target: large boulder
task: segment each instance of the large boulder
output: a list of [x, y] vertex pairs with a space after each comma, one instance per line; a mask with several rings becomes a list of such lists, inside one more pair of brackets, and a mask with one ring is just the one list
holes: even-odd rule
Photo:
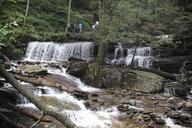
[[42, 68], [40, 65], [23, 65], [19, 67], [16, 69], [16, 72], [20, 73], [24, 73], [32, 75], [46, 75], [47, 74], [47, 70]]
[[84, 61], [81, 61], [77, 62], [70, 62], [68, 66], [67, 73], [69, 73], [71, 75], [78, 77], [80, 77], [84, 75], [87, 69], [87, 63]]
[[161, 90], [162, 88], [162, 84], [163, 78], [155, 74], [143, 71], [139, 71], [131, 69], [127, 67], [113, 66], [105, 66], [99, 67], [95, 64], [90, 64], [86, 73], [86, 75], [84, 75], [83, 80], [89, 85], [95, 86], [96, 87], [105, 88], [118, 87], [134, 89], [139, 91], [150, 92], [157, 92]]
[[10, 103], [15, 104], [16, 104], [17, 99], [17, 95], [15, 89], [11, 88], [6, 88], [2, 87], [4, 88], [0, 88], [0, 107], [6, 107], [6, 105]]

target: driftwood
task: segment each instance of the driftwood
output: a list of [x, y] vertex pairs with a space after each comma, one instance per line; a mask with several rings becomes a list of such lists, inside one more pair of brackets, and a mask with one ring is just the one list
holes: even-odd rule
[[8, 82], [17, 90], [22, 94], [38, 108], [46, 115], [52, 116], [53, 117], [59, 121], [68, 128], [74, 128], [76, 127], [71, 121], [67, 115], [68, 114], [64, 113], [57, 112], [51, 109], [45, 104], [43, 104], [39, 98], [35, 96], [26, 88], [21, 85], [13, 76], [14, 75], [9, 74], [5, 69], [1, 63], [0, 66], [0, 75], [4, 78], [5, 78], [7, 82]]

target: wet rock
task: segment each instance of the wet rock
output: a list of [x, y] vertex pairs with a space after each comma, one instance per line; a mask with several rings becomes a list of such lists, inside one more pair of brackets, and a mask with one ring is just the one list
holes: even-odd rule
[[144, 121], [148, 121], [152, 118], [148, 115], [143, 115], [143, 116]]
[[155, 118], [154, 122], [158, 124], [163, 125], [165, 124], [165, 121], [162, 119], [158, 117], [159, 118]]
[[16, 69], [16, 72], [21, 73], [26, 73], [32, 75], [46, 75], [47, 74], [47, 70], [42, 68], [40, 65], [23, 65], [19, 67]]
[[172, 111], [168, 113], [168, 116], [171, 118], [175, 119], [179, 119], [180, 117], [180, 113], [176, 111]]
[[185, 108], [186, 106], [186, 102], [181, 102], [177, 104], [177, 109], [180, 109], [178, 110]]
[[142, 108], [140, 108], [133, 106], [122, 104], [118, 106], [117, 109], [121, 112], [126, 112], [127, 114], [136, 113], [141, 113], [145, 110]]
[[87, 64], [84, 60], [83, 62], [73, 62], [69, 63], [67, 70], [67, 74], [68, 73], [71, 75], [78, 77], [80, 77], [81, 78], [84, 74], [85, 76], [85, 73], [87, 68]]
[[177, 87], [176, 89], [175, 87], [175, 92], [176, 96], [182, 97], [186, 97], [187, 95], [187, 88], [183, 87]]
[[181, 97], [186, 97], [187, 96], [187, 92], [188, 92], [186, 87], [179, 84], [180, 83], [174, 82], [165, 82], [164, 85], [164, 90], [166, 90], [165, 94], [166, 93], [172, 95], [178, 96]]
[[150, 113], [151, 119], [155, 120], [156, 116], [157, 116], [156, 113]]
[[184, 123], [191, 124], [192, 123], [191, 120], [191, 115], [187, 113], [181, 113], [180, 115], [180, 119], [179, 120]]
[[145, 110], [141, 113], [145, 114], [150, 115], [152, 112], [153, 111]]
[[130, 100], [127, 102], [123, 102], [123, 104], [128, 104], [132, 106], [141, 107], [142, 105], [142, 101], [136, 100]]
[[16, 104], [17, 99], [17, 95], [15, 90], [10, 88], [0, 88], [0, 99], [1, 103], [0, 106], [3, 105], [7, 104], [8, 103]]
[[67, 60], [70, 61], [85, 61], [83, 60], [78, 58], [72, 57], [71, 57]]
[[186, 108], [192, 111], [192, 102], [186, 102]]
[[150, 113], [150, 116], [151, 118], [156, 124], [163, 125], [165, 124], [165, 121], [156, 113]]
[[0, 82], [0, 87], [3, 87], [4, 85], [4, 84], [1, 80]]
[[88, 96], [85, 92], [76, 90], [72, 93], [73, 95], [74, 96], [78, 99], [83, 100], [87, 100], [88, 98]]
[[124, 112], [128, 111], [128, 106], [123, 105], [119, 105], [117, 108], [120, 112]]

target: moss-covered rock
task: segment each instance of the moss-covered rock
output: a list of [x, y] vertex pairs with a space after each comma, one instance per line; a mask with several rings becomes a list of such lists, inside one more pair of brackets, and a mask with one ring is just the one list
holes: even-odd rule
[[163, 79], [162, 77], [155, 74], [143, 71], [139, 71], [128, 68], [130, 67], [110, 66], [105, 66], [99, 67], [95, 64], [90, 64], [87, 70], [86, 75], [82, 78], [84, 81], [90, 85], [97, 87], [104, 88], [118, 87], [134, 89], [146, 92], [157, 92], [161, 90], [162, 89], [162, 85]]

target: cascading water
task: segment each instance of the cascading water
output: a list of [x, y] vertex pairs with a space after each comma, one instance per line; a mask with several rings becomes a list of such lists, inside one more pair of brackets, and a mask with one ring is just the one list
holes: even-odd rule
[[[152, 53], [153, 51], [151, 47], [138, 47], [136, 48], [136, 52], [134, 58], [134, 60], [133, 61], [135, 66], [143, 67], [148, 68], [152, 67], [153, 59]], [[115, 49], [114, 55], [114, 59], [110, 62], [113, 64], [123, 64], [130, 65], [132, 63], [132, 59], [135, 51], [135, 47], [129, 48], [127, 48], [127, 55], [125, 58], [123, 55], [124, 49], [121, 44], [122, 43], [118, 43], [117, 47]]]
[[[39, 96], [54, 97], [60, 102], [68, 103], [71, 104], [71, 103], [76, 105], [79, 106], [80, 110], [64, 110], [66, 109], [60, 110], [58, 109], [54, 106], [48, 106], [55, 109], [55, 111], [59, 111], [62, 113], [67, 113], [68, 116], [75, 125], [79, 127], [86, 128], [111, 128], [114, 122], [115, 118], [116, 117], [120, 114], [119, 113], [116, 107], [109, 108], [96, 111], [92, 111], [86, 108], [83, 100], [79, 100], [75, 98], [71, 95], [69, 93], [65, 92], [58, 91], [52, 88], [48, 87], [37, 87], [39, 88], [34, 88], [32, 91], [34, 95]], [[76, 83], [77, 83], [77, 85], [81, 90], [89, 92], [100, 91], [99, 89], [94, 88], [86, 86], [80, 79], [74, 77], [66, 73], [66, 69], [65, 69], [61, 67], [61, 69], [54, 69], [47, 67], [45, 67], [48, 71], [51, 74], [55, 75], [59, 75], [65, 77], [70, 80]], [[27, 101], [28, 102], [22, 102], [21, 106], [28, 107], [36, 109], [38, 109], [34, 106], [35, 105]], [[27, 83], [22, 83], [22, 82], [20, 83], [25, 84]], [[24, 99], [23, 98], [25, 97], [22, 97], [23, 101]]]
[[[135, 65], [141, 67], [150, 68], [152, 65], [153, 58], [152, 55], [152, 48], [150, 47], [138, 47], [137, 49], [136, 47], [136, 51], [135, 55], [134, 60], [133, 59]], [[125, 63], [126, 65], [130, 65], [134, 54], [135, 50], [135, 48], [128, 48], [127, 51], [127, 57], [125, 59]]]
[[69, 43], [65, 43], [61, 44], [50, 42], [30, 42], [28, 45], [26, 52], [26, 56], [25, 60], [30, 61], [68, 61], [69, 58], [72, 57], [85, 60], [90, 60], [93, 58], [94, 46], [92, 42], [83, 42]]
[[123, 54], [123, 48], [121, 44], [122, 43], [118, 43], [117, 48], [115, 48], [114, 58], [111, 63], [115, 64], [113, 63], [118, 64], [119, 64], [123, 63], [124, 59]]

